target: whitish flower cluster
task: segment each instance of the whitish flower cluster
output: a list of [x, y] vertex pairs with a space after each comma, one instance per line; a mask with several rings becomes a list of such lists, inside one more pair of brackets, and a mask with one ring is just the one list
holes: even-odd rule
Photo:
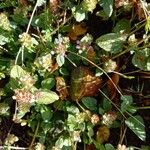
[[10, 26], [10, 22], [9, 22], [8, 18], [5, 13], [0, 13], [0, 27], [4, 29], [5, 30], [10, 31], [11, 30]]
[[52, 59], [52, 55], [51, 54], [47, 54], [47, 55], [39, 57], [37, 60], [37, 64], [38, 64], [43, 68], [47, 70], [51, 67], [52, 67], [53, 62]]
[[21, 43], [23, 47], [30, 48], [33, 46], [32, 39], [32, 38], [29, 34], [24, 32], [24, 34], [23, 32], [20, 36], [19, 34], [19, 40]]
[[31, 103], [35, 102], [38, 97], [39, 97], [39, 93], [38, 92], [34, 94], [31, 93], [31, 92], [24, 89], [16, 89], [15, 92], [14, 96], [12, 98], [18, 102], [19, 103]]
[[6, 139], [5, 140], [5, 145], [11, 145], [18, 141], [19, 140], [18, 137], [13, 134], [8, 134]]
[[110, 59], [106, 62], [105, 61], [104, 67], [103, 67], [105, 71], [109, 73], [110, 72], [114, 71], [117, 67], [117, 66], [116, 62]]
[[69, 48], [69, 41], [70, 43], [69, 37], [63, 37], [60, 35], [59, 34], [58, 38], [56, 38], [54, 42], [56, 46], [55, 45], [54, 51], [55, 53], [65, 55], [65, 51], [66, 53], [68, 46]]
[[93, 114], [91, 117], [91, 123], [94, 125], [96, 125], [100, 120], [99, 116], [97, 114]]
[[117, 116], [115, 112], [107, 112], [109, 113], [105, 113], [102, 117], [102, 123], [108, 126], [112, 125], [112, 123], [116, 120]]
[[89, 34], [87, 34], [79, 41], [78, 39], [77, 44], [76, 48], [80, 51], [78, 52], [81, 53], [88, 50], [89, 49], [90, 49], [92, 41], [93, 41], [93, 37]]
[[74, 131], [71, 133], [72, 141], [77, 142], [81, 142], [80, 133], [80, 131]]
[[35, 82], [36, 81], [32, 78], [33, 77], [28, 74], [25, 75], [20, 78], [20, 81], [23, 85], [25, 89], [30, 89], [33, 85]]
[[117, 150], [130, 150], [124, 145], [118, 144], [120, 145], [117, 146]]
[[45, 146], [42, 144], [41, 143], [37, 143], [35, 147], [35, 150], [45, 150]]

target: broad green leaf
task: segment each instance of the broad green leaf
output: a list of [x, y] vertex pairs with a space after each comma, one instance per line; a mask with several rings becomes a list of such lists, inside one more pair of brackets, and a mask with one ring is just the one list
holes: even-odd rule
[[40, 110], [42, 118], [44, 122], [48, 122], [52, 117], [53, 114], [51, 109], [48, 107], [44, 105], [42, 105]]
[[22, 69], [23, 68], [17, 65], [14, 65], [10, 72], [10, 77], [13, 78], [19, 78], [27, 74], [27, 72], [26, 71]]
[[48, 78], [44, 80], [43, 80], [41, 84], [42, 88], [44, 89], [48, 89], [48, 90], [52, 89], [55, 85], [55, 81], [54, 78]]
[[124, 35], [122, 35], [118, 33], [109, 33], [104, 35], [103, 35], [99, 37], [96, 41], [97, 45], [106, 51], [110, 52], [111, 53], [117, 53], [123, 50], [122, 49], [124, 43], [126, 39], [126, 36]]
[[115, 150], [114, 146], [111, 144], [105, 144], [105, 146], [106, 150]]
[[129, 33], [131, 29], [130, 21], [126, 19], [121, 19], [120, 22], [119, 20], [113, 30], [115, 33], [119, 33], [123, 32], [124, 33]]
[[127, 112], [125, 111], [132, 113], [132, 114], [136, 112], [137, 111], [135, 107], [131, 104], [133, 104], [133, 101], [132, 96], [127, 95], [123, 95], [122, 97], [121, 95], [121, 99], [123, 102], [121, 104], [121, 111], [123, 112]]
[[132, 117], [129, 117], [125, 122], [128, 127], [143, 141], [145, 141], [146, 137], [145, 126], [143, 120], [141, 116], [136, 116]]
[[56, 58], [56, 60], [58, 64], [60, 67], [64, 64], [65, 60], [65, 58], [62, 54], [58, 54]]
[[110, 110], [112, 106], [110, 101], [108, 99], [104, 98], [103, 101], [103, 108], [105, 112], [109, 111]]
[[83, 97], [81, 100], [84, 105], [89, 109], [93, 111], [96, 111], [97, 109], [97, 100], [95, 98], [89, 97]]
[[142, 70], [146, 71], [150, 71], [150, 49], [148, 48], [144, 48], [146, 49], [136, 51], [132, 59], [132, 64], [133, 62], [134, 66], [140, 68]]
[[100, 0], [100, 4], [103, 8], [104, 11], [109, 18], [112, 14], [113, 12], [113, 0]]
[[55, 92], [51, 91], [44, 91], [46, 92], [42, 91], [38, 93], [40, 94], [40, 95], [36, 102], [39, 104], [50, 104], [58, 100], [59, 98], [59, 97]]

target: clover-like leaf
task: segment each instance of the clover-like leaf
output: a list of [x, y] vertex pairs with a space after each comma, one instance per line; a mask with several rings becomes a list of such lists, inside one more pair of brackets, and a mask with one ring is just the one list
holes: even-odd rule
[[83, 97], [81, 100], [84, 105], [89, 109], [94, 111], [97, 110], [97, 100], [95, 98], [89, 97]]
[[26, 71], [22, 69], [23, 68], [17, 65], [14, 65], [10, 72], [10, 77], [13, 78], [19, 78], [27, 74], [27, 72]]
[[58, 54], [56, 58], [56, 60], [59, 66], [61, 67], [65, 62], [65, 58], [62, 54]]
[[146, 137], [145, 126], [143, 122], [143, 120], [141, 116], [135, 116], [133, 117], [129, 117], [125, 122], [128, 127], [143, 141], [145, 141]]
[[112, 14], [113, 12], [113, 0], [101, 0], [100, 3], [100, 4], [103, 8], [104, 11], [109, 18]]
[[134, 65], [136, 67], [140, 68], [142, 70], [146, 71], [150, 71], [150, 49], [148, 48], [144, 48], [146, 49], [136, 51], [133, 57], [132, 62]]
[[111, 53], [117, 53], [121, 51], [123, 47], [123, 45], [126, 39], [126, 36], [124, 35], [122, 35], [118, 33], [109, 33], [104, 35], [103, 35], [99, 37], [96, 41], [97, 45], [106, 51], [110, 52]]
[[39, 96], [36, 101], [38, 104], [50, 104], [58, 100], [59, 98], [59, 97], [55, 92], [51, 91], [41, 91], [40, 93], [39, 91]]

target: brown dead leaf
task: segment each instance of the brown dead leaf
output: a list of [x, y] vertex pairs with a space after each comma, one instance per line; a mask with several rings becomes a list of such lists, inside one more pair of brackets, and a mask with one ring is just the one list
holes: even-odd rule
[[28, 0], [19, 0], [18, 2], [21, 6], [25, 7], [28, 6]]
[[77, 24], [73, 25], [69, 31], [68, 36], [70, 39], [74, 41], [77, 40], [78, 36], [84, 35], [87, 31], [87, 27], [86, 27], [85, 23], [80, 23], [82, 24]]
[[87, 58], [91, 61], [93, 62], [95, 60], [96, 54], [93, 47], [91, 46], [90, 46], [87, 51]]
[[136, 15], [137, 15], [139, 20], [141, 20], [145, 18], [145, 16], [143, 8], [140, 0], [133, 0], [134, 2], [134, 6]]
[[59, 93], [59, 94], [61, 100], [65, 100], [68, 96], [69, 95], [67, 87], [65, 81], [63, 77], [56, 77], [56, 89]]
[[50, 11], [55, 12], [57, 12], [59, 5], [59, 0], [49, 0], [49, 7]]
[[99, 127], [96, 133], [96, 140], [100, 143], [102, 143], [107, 142], [110, 135], [110, 131], [108, 127], [104, 125], [100, 127]]
[[90, 145], [88, 145], [86, 146], [86, 150], [96, 150], [95, 146], [92, 144]]
[[[115, 98], [117, 93], [117, 91], [113, 84], [114, 83], [116, 86], [118, 85], [119, 81], [119, 75], [117, 74], [113, 74], [112, 78], [111, 76], [112, 81], [110, 80], [108, 80], [106, 84], [107, 84], [108, 93], [111, 94], [109, 96], [111, 100]], [[112, 82], [113, 82], [113, 83], [112, 83]]]
[[48, 68], [49, 73], [52, 73], [58, 69], [58, 64], [57, 63], [53, 63], [55, 64], [51, 64], [53, 65]]

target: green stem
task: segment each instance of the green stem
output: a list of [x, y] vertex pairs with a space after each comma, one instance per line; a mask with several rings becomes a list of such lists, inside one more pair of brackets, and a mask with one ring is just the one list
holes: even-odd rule
[[145, 106], [141, 107], [136, 107], [136, 109], [139, 109], [141, 110], [144, 109], [142, 110], [146, 109], [150, 109], [150, 106]]

